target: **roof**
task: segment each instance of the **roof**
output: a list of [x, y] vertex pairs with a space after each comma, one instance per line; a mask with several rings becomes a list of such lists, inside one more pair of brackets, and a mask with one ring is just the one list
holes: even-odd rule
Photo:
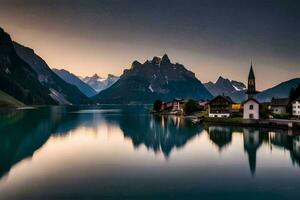
[[248, 78], [251, 79], [255, 79], [254, 70], [253, 72], [252, 62], [251, 65]]
[[234, 103], [230, 97], [229, 96], [219, 95], [217, 96], [210, 101], [211, 102], [220, 97], [226, 100], [227, 101], [231, 102], [229, 103]]
[[289, 104], [290, 100], [289, 98], [272, 98], [271, 103], [270, 105], [273, 106], [287, 106]]
[[243, 102], [242, 101], [242, 105], [243, 105], [251, 100], [257, 103], [257, 104], [261, 104], [255, 99], [253, 98], [249, 98]]
[[298, 97], [298, 98], [292, 101], [293, 104], [295, 101], [300, 101], [300, 97]]

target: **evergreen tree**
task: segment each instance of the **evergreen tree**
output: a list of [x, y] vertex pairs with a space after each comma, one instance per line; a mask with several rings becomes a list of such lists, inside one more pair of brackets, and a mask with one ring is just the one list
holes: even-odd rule
[[154, 102], [153, 109], [154, 111], [159, 112], [161, 109], [162, 105], [162, 101], [161, 100], [157, 100]]

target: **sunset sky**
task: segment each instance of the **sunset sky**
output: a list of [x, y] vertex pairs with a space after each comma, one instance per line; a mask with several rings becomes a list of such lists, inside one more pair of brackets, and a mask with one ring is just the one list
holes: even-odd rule
[[81, 76], [91, 75], [95, 73], [105, 77], [108, 73], [121, 75], [124, 69], [130, 67], [132, 61], [137, 60], [143, 62], [147, 59], [167, 53], [172, 61], [184, 64], [189, 70], [193, 71], [202, 82], [215, 81], [219, 75], [231, 79], [245, 81], [247, 77], [251, 60], [252, 60], [257, 79], [257, 85], [259, 90], [265, 89], [288, 79], [300, 77], [300, 1], [284, 0], [249, 1], [237, 0], [226, 1], [216, 0], [175, 0], [171, 1], [163, 0], [97, 0], [0, 0], [0, 26], [10, 33], [14, 40], [33, 49], [53, 68], [63, 68]]

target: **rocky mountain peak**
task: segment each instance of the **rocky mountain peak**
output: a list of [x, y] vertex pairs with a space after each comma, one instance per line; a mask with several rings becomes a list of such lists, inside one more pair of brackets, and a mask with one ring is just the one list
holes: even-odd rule
[[14, 49], [12, 41], [10, 35], [7, 33], [0, 27], [0, 54], [8, 54], [15, 50]]
[[226, 79], [221, 76], [219, 76], [218, 81], [217, 79], [216, 84], [225, 84], [223, 83], [228, 84], [229, 83], [230, 85], [230, 80], [228, 79]]
[[116, 78], [118, 77], [112, 74], [108, 74], [108, 76], [106, 77], [111, 78]]
[[131, 69], [137, 68], [136, 67], [141, 65], [141, 63], [136, 60], [134, 61], [133, 62], [131, 66]]
[[167, 54], [164, 54], [161, 60], [161, 63], [166, 64], [167, 63], [171, 63], [171, 62]]
[[182, 65], [177, 63], [175, 64], [171, 63], [167, 55], [165, 55], [161, 58], [156, 56], [142, 64], [137, 61], [133, 62], [131, 69], [125, 69], [118, 81], [109, 88], [100, 92], [100, 93], [93, 98], [102, 103], [129, 103], [134, 102], [147, 103], [152, 102], [156, 99], [160, 98], [166, 101], [176, 98], [210, 99], [212, 96], [202, 84], [195, 76], [194, 73], [188, 70]]
[[153, 63], [151, 64], [159, 65], [160, 64], [162, 59], [160, 57], [154, 56], [151, 62]]
[[93, 79], [97, 79], [101, 78], [101, 76], [100, 78], [96, 72], [91, 78]]

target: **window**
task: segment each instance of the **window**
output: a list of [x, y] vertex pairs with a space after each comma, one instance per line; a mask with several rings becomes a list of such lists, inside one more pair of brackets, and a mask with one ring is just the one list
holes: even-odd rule
[[254, 115], [253, 114], [249, 114], [249, 118], [252, 119], [254, 118]]
[[249, 108], [251, 110], [253, 110], [254, 106], [252, 105], [250, 105]]

